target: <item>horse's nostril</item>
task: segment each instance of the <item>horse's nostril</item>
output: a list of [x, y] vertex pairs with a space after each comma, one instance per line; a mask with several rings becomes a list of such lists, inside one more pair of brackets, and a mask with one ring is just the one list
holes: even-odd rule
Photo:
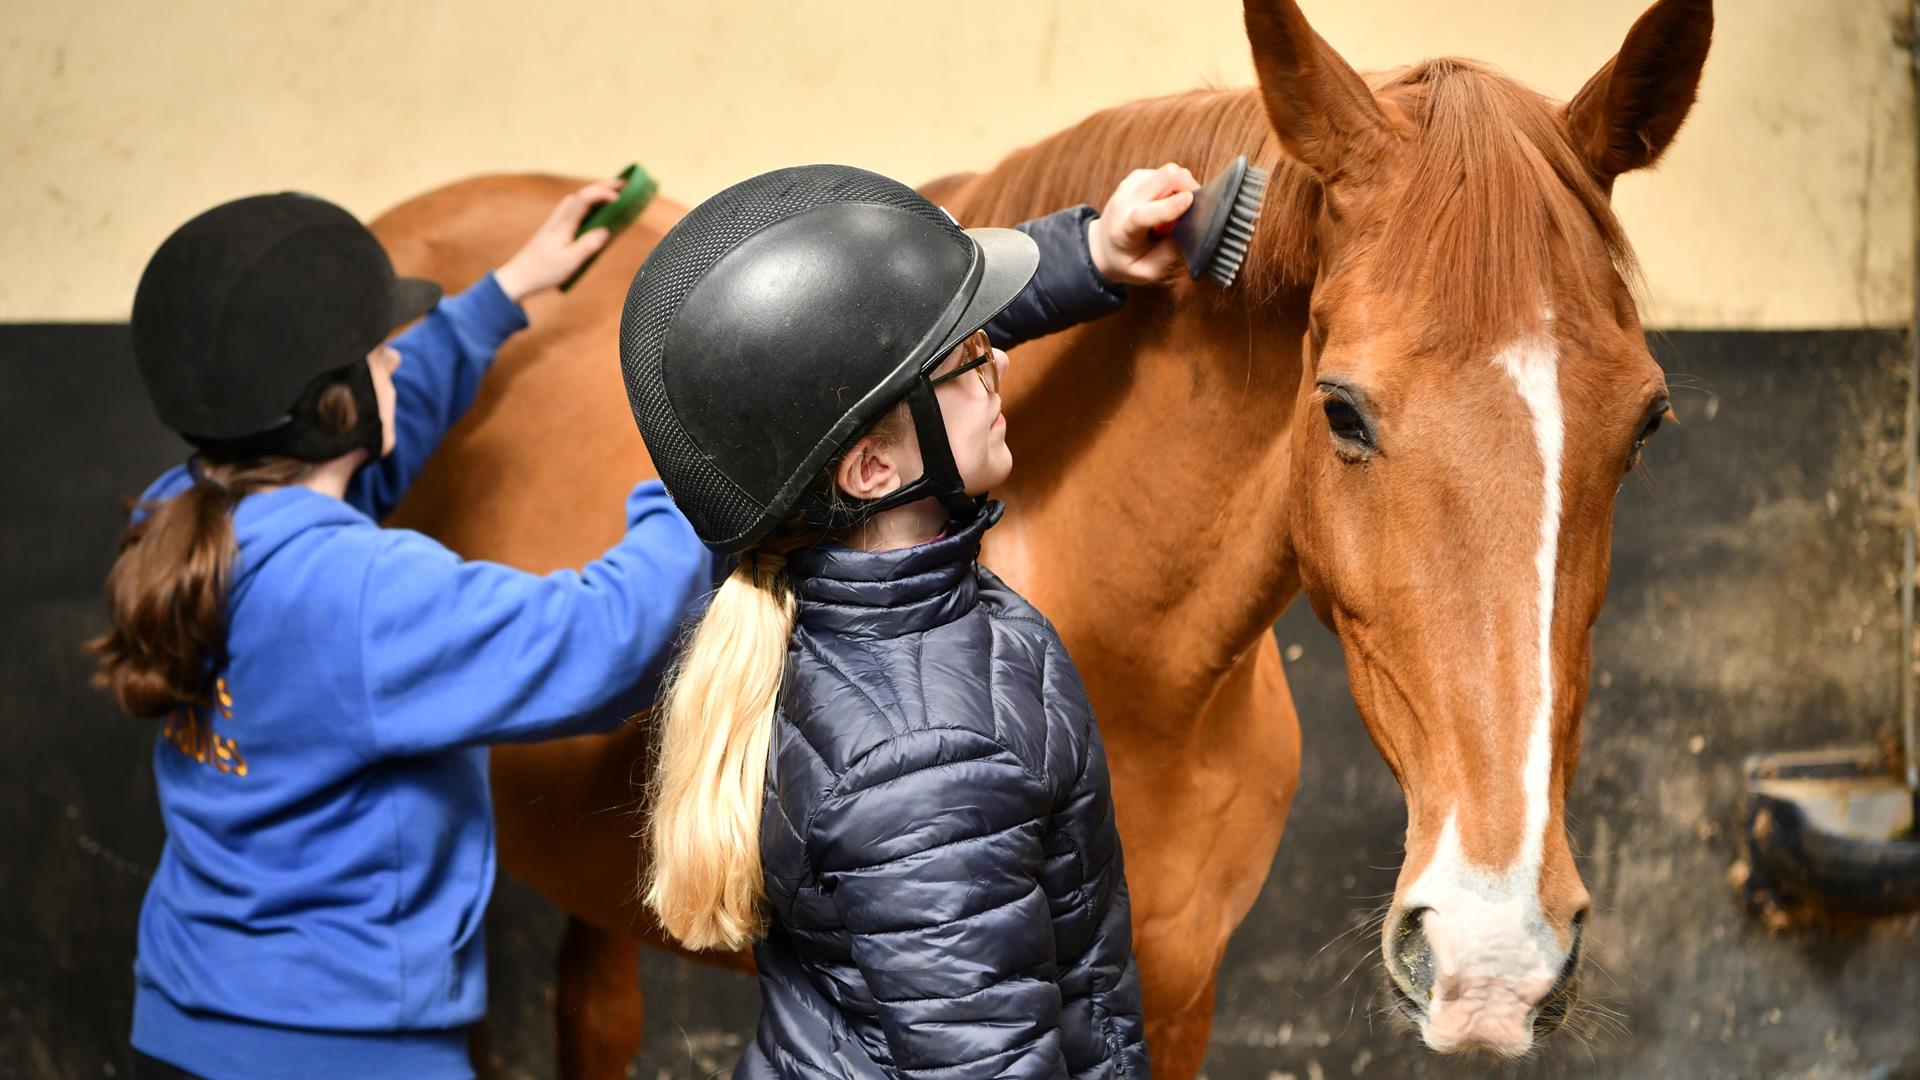
[[1533, 1034], [1536, 1039], [1544, 1038], [1559, 1029], [1567, 1020], [1577, 996], [1576, 983], [1581, 956], [1588, 909], [1583, 907], [1571, 920], [1568, 953], [1554, 984], [1536, 1009], [1532, 1025]]
[[1584, 907], [1575, 913], [1571, 921], [1568, 946], [1567, 969], [1570, 970], [1576, 966], [1580, 957], [1584, 939], [1584, 933], [1590, 910]]
[[1416, 999], [1423, 1000], [1431, 990], [1435, 974], [1432, 949], [1423, 926], [1425, 916], [1430, 908], [1413, 908], [1404, 913], [1394, 932], [1392, 948], [1389, 959], [1403, 980], [1416, 992]]

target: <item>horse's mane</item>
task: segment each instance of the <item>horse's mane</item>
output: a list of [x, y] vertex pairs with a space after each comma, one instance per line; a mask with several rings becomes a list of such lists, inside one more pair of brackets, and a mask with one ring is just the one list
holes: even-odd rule
[[1266, 197], [1255, 230], [1255, 243], [1239, 280], [1262, 297], [1281, 287], [1310, 281], [1314, 270], [1314, 231], [1322, 189], [1307, 170], [1283, 156], [1256, 90], [1244, 88], [1197, 90], [1127, 103], [1098, 112], [1080, 123], [1013, 153], [980, 177], [955, 209], [966, 225], [1009, 225], [1077, 202], [1099, 205], [1130, 170], [1177, 161], [1204, 181], [1241, 153], [1270, 174]]
[[[1551, 102], [1528, 88], [1474, 61], [1447, 58], [1371, 75], [1368, 84], [1407, 121], [1411, 172], [1373, 245], [1371, 264], [1377, 286], [1396, 295], [1422, 295], [1430, 307], [1426, 325], [1476, 342], [1537, 324], [1550, 298], [1554, 273], [1592, 278], [1593, 259], [1557, 258], [1575, 245], [1589, 245], [1629, 283], [1637, 281], [1634, 256], [1605, 191], [1573, 145]], [[1129, 169], [1176, 160], [1204, 180], [1241, 152], [1272, 175], [1240, 285], [1256, 302], [1312, 282], [1316, 264], [1316, 235], [1323, 191], [1312, 173], [1285, 156], [1272, 132], [1258, 89], [1200, 90], [1116, 106], [1008, 157], [974, 184], [957, 210], [969, 225], [1006, 225], [1067, 204], [1101, 201]], [[1598, 290], [1604, 282], [1583, 279], [1578, 284]]]

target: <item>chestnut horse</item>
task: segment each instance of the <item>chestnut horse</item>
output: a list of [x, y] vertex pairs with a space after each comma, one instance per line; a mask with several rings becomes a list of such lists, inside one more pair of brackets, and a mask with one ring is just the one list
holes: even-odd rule
[[[1391, 991], [1432, 1048], [1522, 1052], [1563, 1017], [1576, 977], [1587, 897], [1564, 835], [1563, 803], [1576, 764], [1594, 624], [1608, 577], [1613, 496], [1668, 402], [1635, 312], [1630, 251], [1608, 203], [1614, 177], [1656, 161], [1692, 104], [1713, 23], [1708, 0], [1660, 0], [1634, 25], [1618, 55], [1563, 106], [1470, 61], [1438, 60], [1362, 79], [1314, 32], [1291, 0], [1245, 0], [1258, 88], [1199, 92], [1120, 106], [1009, 157], [988, 174], [940, 182], [932, 192], [967, 225], [1001, 225], [1106, 194], [1128, 168], [1175, 160], [1206, 176], [1242, 151], [1274, 173], [1250, 257], [1235, 288], [1188, 282], [1136, 291], [1124, 312], [1016, 351], [1007, 408], [1018, 467], [983, 558], [1057, 622], [1101, 719], [1127, 861], [1152, 1060], [1159, 1076], [1192, 1077], [1203, 1062], [1218, 963], [1272, 863], [1299, 774], [1299, 729], [1270, 627], [1300, 591], [1341, 639], [1355, 702], [1407, 799], [1406, 856], [1381, 937]], [[683, 208], [658, 201], [571, 294], [534, 300], [533, 330], [507, 346], [473, 410], [422, 476], [400, 517], [467, 554], [540, 570], [585, 562], [615, 540], [622, 494], [651, 469], [632, 427], [615, 360], [620, 295], [636, 266]], [[665, 945], [635, 899], [634, 787], [646, 772], [646, 734], [638, 724], [612, 736], [498, 749], [492, 770], [502, 862], [570, 913], [557, 1004], [567, 1074], [620, 1076], [640, 1043], [639, 944]], [[460, 286], [499, 261], [575, 180], [495, 176], [452, 185], [402, 205], [375, 224], [403, 271]]]

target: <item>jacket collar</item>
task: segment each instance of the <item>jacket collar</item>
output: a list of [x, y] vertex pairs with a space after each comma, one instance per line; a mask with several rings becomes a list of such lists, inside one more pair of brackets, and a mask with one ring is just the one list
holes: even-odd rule
[[796, 596], [796, 622], [810, 632], [871, 639], [886, 639], [922, 632], [953, 621], [967, 614], [978, 600], [978, 585], [973, 571], [984, 533], [1001, 518], [1004, 507], [997, 501], [989, 501], [974, 519], [939, 539], [912, 547], [881, 552], [863, 552], [829, 544], [793, 552], [786, 565]]

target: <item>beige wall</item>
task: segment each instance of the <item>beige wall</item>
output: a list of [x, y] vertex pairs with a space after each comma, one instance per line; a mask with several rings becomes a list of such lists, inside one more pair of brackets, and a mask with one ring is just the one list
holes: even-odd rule
[[[760, 169], [809, 160], [846, 160], [912, 180], [989, 164], [1002, 153], [1113, 102], [1209, 83], [1252, 81], [1238, 5], [1230, 0], [1003, 0], [941, 5], [870, 0], [722, 3], [363, 0], [0, 0], [0, 320], [123, 319], [143, 260], [171, 228], [214, 201], [260, 190], [297, 187], [327, 195], [368, 216], [411, 194], [473, 172], [530, 169], [596, 175], [638, 157], [687, 202]], [[1617, 198], [1652, 287], [1647, 321], [1667, 328], [1901, 325], [1911, 317], [1915, 205], [1913, 93], [1891, 28], [1908, 0], [1724, 0], [1700, 106], [1660, 173], [1623, 179]], [[1320, 32], [1362, 68], [1451, 53], [1487, 59], [1554, 96], [1567, 97], [1617, 46], [1643, 0], [1304, 0]]]

